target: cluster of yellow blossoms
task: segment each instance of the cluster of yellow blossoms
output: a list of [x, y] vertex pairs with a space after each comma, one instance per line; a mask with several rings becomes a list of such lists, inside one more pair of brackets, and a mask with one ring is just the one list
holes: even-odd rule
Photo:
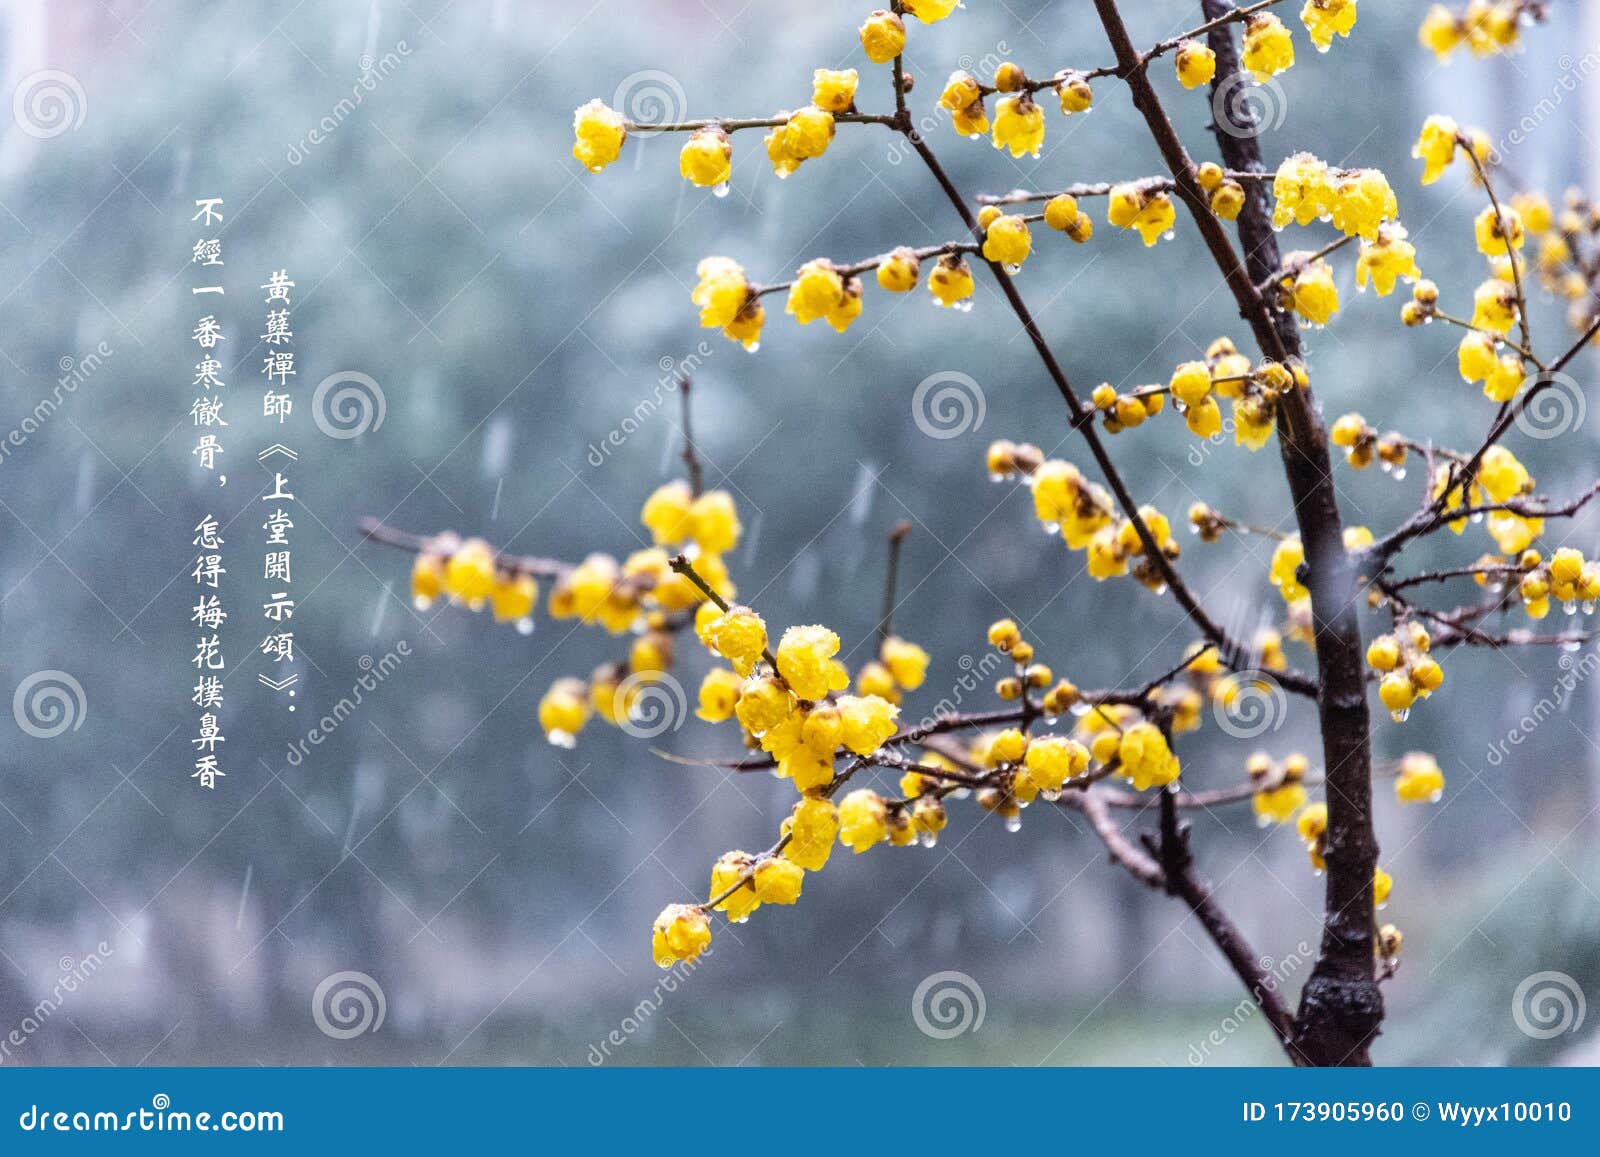
[[[1553, 601], [1561, 603], [1567, 614], [1575, 613], [1580, 606], [1586, 614], [1592, 614], [1600, 597], [1600, 561], [1586, 560], [1581, 552], [1573, 548], [1558, 548], [1547, 561], [1536, 551], [1523, 551], [1517, 562], [1519, 572], [1518, 588], [1525, 611], [1535, 620], [1548, 616]], [[1503, 566], [1504, 560], [1491, 557], [1479, 562], [1487, 569]]]
[[1428, 697], [1443, 684], [1444, 674], [1438, 662], [1428, 653], [1431, 642], [1430, 635], [1420, 623], [1411, 622], [1399, 625], [1395, 633], [1380, 635], [1367, 648], [1366, 658], [1371, 668], [1383, 674], [1378, 687], [1380, 698], [1396, 722], [1404, 722], [1416, 700]]
[[1253, 807], [1259, 826], [1287, 823], [1307, 803], [1307, 793], [1304, 783], [1310, 760], [1302, 753], [1293, 753], [1277, 764], [1268, 753], [1258, 751], [1250, 756], [1246, 764], [1246, 770], [1254, 788]]
[[1446, 780], [1436, 760], [1431, 754], [1423, 752], [1410, 752], [1403, 755], [1395, 782], [1396, 799], [1403, 804], [1437, 802], [1442, 796]]
[[1220, 432], [1222, 425], [1218, 398], [1231, 400], [1235, 443], [1253, 451], [1263, 447], [1274, 431], [1279, 397], [1295, 389], [1304, 388], [1309, 380], [1304, 367], [1299, 361], [1286, 364], [1268, 359], [1253, 367], [1228, 338], [1220, 336], [1206, 349], [1204, 359], [1180, 363], [1167, 383], [1176, 411], [1183, 416], [1190, 430], [1198, 436], [1211, 437]]
[[[1045, 137], [1045, 114], [1033, 95], [1044, 87], [1029, 80], [1022, 68], [1013, 62], [1003, 62], [995, 68], [992, 86], [987, 88], [969, 72], [960, 69], [950, 75], [939, 96], [940, 107], [951, 113], [955, 131], [973, 140], [989, 132], [994, 148], [1008, 150], [1013, 157], [1038, 156]], [[1047, 86], [1053, 88], [1064, 116], [1089, 111], [1094, 99], [1089, 79], [1073, 71], [1059, 72]], [[991, 123], [984, 101], [988, 92], [1000, 94]]]
[[[1488, 204], [1473, 221], [1476, 249], [1488, 259], [1489, 277], [1474, 290], [1472, 315], [1457, 350], [1458, 371], [1466, 382], [1481, 383], [1485, 396], [1500, 404], [1514, 399], [1529, 378], [1524, 349], [1509, 341], [1510, 330], [1522, 321], [1520, 296], [1532, 274], [1522, 253], [1530, 237], [1539, 242], [1534, 264], [1543, 288], [1572, 302], [1569, 323], [1580, 332], [1588, 329], [1597, 315], [1588, 267], [1573, 249], [1577, 239], [1600, 228], [1600, 222], [1579, 195], [1569, 192], [1565, 209], [1558, 215], [1547, 197], [1536, 191], [1521, 191], [1504, 204]], [[1481, 131], [1463, 132], [1452, 118], [1431, 115], [1425, 122], [1412, 153], [1424, 161], [1423, 184], [1439, 179], [1460, 151], [1471, 157], [1473, 178], [1477, 183], [1495, 159], [1493, 146]], [[1424, 279], [1414, 285], [1412, 300], [1402, 308], [1401, 321], [1412, 327], [1440, 318], [1457, 321], [1440, 310], [1438, 286]]]
[[[1121, 516], [1106, 489], [1085, 477], [1075, 465], [1062, 459], [1044, 459], [1040, 450], [1029, 444], [1017, 445], [1004, 440], [992, 443], [986, 454], [986, 464], [991, 477], [1004, 478], [1020, 474], [1029, 480], [1036, 515], [1048, 533], [1059, 534], [1070, 549], [1085, 551], [1088, 573], [1098, 581], [1130, 573], [1157, 593], [1165, 589], [1165, 581], [1132, 521]], [[1175, 560], [1181, 551], [1165, 515], [1151, 505], [1139, 508], [1140, 518], [1163, 557]]]
[[1506, 52], [1518, 45], [1523, 21], [1531, 17], [1538, 7], [1527, 0], [1472, 0], [1463, 9], [1453, 10], [1441, 4], [1432, 5], [1419, 27], [1418, 41], [1444, 61], [1464, 44], [1478, 57]]
[[662, 485], [645, 500], [640, 517], [656, 545], [630, 554], [624, 562], [597, 552], [559, 576], [547, 603], [552, 619], [575, 619], [585, 625], [599, 625], [613, 634], [635, 633], [625, 664], [607, 663], [596, 669], [587, 681], [569, 677], [556, 680], [541, 699], [538, 710], [541, 725], [551, 743], [570, 747], [593, 714], [615, 726], [627, 721], [639, 692], [671, 667], [674, 661], [673, 618], [703, 606], [706, 595], [686, 576], [672, 570], [670, 553], [680, 549], [694, 552], [696, 573], [721, 597], [732, 598], [736, 592], [722, 556], [736, 546], [742, 530], [735, 503], [726, 491], [714, 490], [695, 496], [688, 483], [679, 479]]
[[[1320, 802], [1309, 805], [1302, 810], [1296, 821], [1297, 830], [1305, 844], [1313, 869], [1319, 873], [1325, 870], [1325, 840], [1327, 824], [1327, 809], [1325, 804]], [[1392, 890], [1393, 880], [1389, 873], [1380, 866], [1374, 870], [1374, 902], [1376, 907], [1383, 908]], [[1391, 927], [1392, 937], [1388, 937], [1394, 947], [1389, 951], [1380, 944], [1380, 951], [1385, 955], [1393, 955], [1398, 949], [1399, 933]], [[1387, 939], [1380, 934], [1380, 941]]]
[[1352, 412], [1340, 416], [1330, 427], [1329, 436], [1331, 443], [1345, 451], [1346, 462], [1354, 469], [1365, 469], [1376, 460], [1383, 471], [1400, 480], [1405, 477], [1409, 449], [1407, 440], [1400, 433], [1392, 431], [1381, 434], [1358, 413]]
[[1398, 200], [1385, 175], [1377, 169], [1334, 169], [1310, 153], [1302, 152], [1285, 158], [1274, 175], [1273, 190], [1276, 200], [1272, 223], [1281, 228], [1292, 221], [1303, 226], [1317, 220], [1327, 221], [1347, 235], [1375, 241], [1381, 225], [1398, 216]]
[[419, 610], [426, 610], [442, 596], [473, 611], [489, 609], [496, 621], [514, 623], [520, 633], [527, 634], [533, 630], [533, 615], [539, 591], [534, 575], [503, 563], [486, 541], [477, 537], [463, 541], [450, 533], [435, 538], [414, 559], [411, 580], [412, 601]]
[[[1469, 496], [1463, 494], [1464, 487], [1452, 480], [1452, 463], [1440, 462], [1435, 468], [1432, 491], [1434, 499], [1444, 498], [1444, 510], [1448, 512], [1462, 509], [1467, 496], [1472, 506], [1504, 504], [1531, 494], [1536, 486], [1534, 480], [1512, 451], [1497, 443], [1482, 455]], [[1543, 518], [1522, 515], [1510, 510], [1492, 510], [1484, 519], [1485, 528], [1503, 553], [1515, 554], [1527, 549], [1544, 529]], [[1458, 535], [1464, 532], [1469, 521], [1467, 516], [1449, 520], [1448, 527]]]

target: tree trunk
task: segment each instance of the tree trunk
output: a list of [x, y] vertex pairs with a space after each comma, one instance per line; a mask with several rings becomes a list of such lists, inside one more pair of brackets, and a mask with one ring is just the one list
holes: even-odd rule
[[[1359, 616], [1363, 590], [1343, 541], [1325, 429], [1309, 391], [1291, 391], [1280, 406], [1280, 447], [1306, 557], [1304, 583], [1311, 594], [1320, 685], [1319, 702], [1328, 813], [1324, 926], [1318, 961], [1302, 992], [1294, 1046], [1306, 1062], [1319, 1065], [1369, 1065], [1369, 1047], [1382, 1025], [1383, 999], [1374, 975], [1372, 885], [1378, 852], [1372, 821], [1370, 724]], [[1224, 25], [1207, 35], [1218, 62], [1213, 94], [1215, 133], [1227, 169], [1261, 171], [1261, 151], [1251, 111], [1226, 98], [1243, 83], [1232, 26]], [[1247, 202], [1236, 223], [1251, 284], [1260, 285], [1280, 267], [1281, 257], [1264, 182], [1247, 182]], [[1291, 312], [1252, 311], [1247, 314], [1262, 348], [1271, 351], [1275, 339], [1290, 357], [1301, 357], [1300, 330]], [[1230, 0], [1202, 0], [1207, 20], [1225, 16], [1234, 6]]]

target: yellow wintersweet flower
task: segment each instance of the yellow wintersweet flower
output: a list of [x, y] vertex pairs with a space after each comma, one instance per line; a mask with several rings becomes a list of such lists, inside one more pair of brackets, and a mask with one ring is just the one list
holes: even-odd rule
[[940, 257], [928, 279], [930, 292], [941, 307], [955, 307], [970, 308], [961, 304], [971, 297], [976, 288], [970, 268], [964, 258], [954, 254], [946, 254]]
[[1382, 867], [1377, 867], [1374, 871], [1373, 897], [1375, 907], [1382, 907], [1386, 902], [1391, 892], [1393, 883], [1392, 877]]
[[1348, 37], [1357, 20], [1357, 0], [1307, 0], [1301, 12], [1301, 19], [1319, 52], [1327, 52], [1335, 35]]
[[1090, 754], [1083, 744], [1065, 737], [1041, 736], [1030, 741], [1025, 756], [1024, 769], [1028, 778], [1038, 791], [1050, 792], [1060, 790], [1066, 780], [1087, 770]]
[[1496, 503], [1502, 503], [1532, 490], [1535, 482], [1524, 466], [1509, 449], [1502, 445], [1497, 444], [1488, 448], [1481, 458], [1478, 471], [1477, 481]]
[[1274, 176], [1273, 191], [1275, 200], [1273, 224], [1280, 229], [1291, 221], [1304, 226], [1332, 212], [1333, 189], [1327, 164], [1311, 154], [1302, 152], [1290, 156], [1281, 163]]
[[952, 113], [952, 125], [956, 132], [970, 139], [977, 139], [990, 131], [990, 124], [984, 103], [980, 99], [961, 109]]
[[1508, 332], [1516, 320], [1518, 311], [1515, 289], [1499, 279], [1490, 279], [1480, 284], [1474, 294], [1474, 311], [1472, 322], [1474, 326], [1502, 335]]
[[1397, 279], [1414, 280], [1422, 275], [1415, 261], [1416, 250], [1408, 240], [1405, 229], [1396, 223], [1380, 227], [1375, 238], [1362, 241], [1356, 265], [1356, 278], [1358, 287], [1365, 289], [1370, 282], [1380, 297], [1388, 296], [1394, 289]]
[[445, 593], [455, 600], [477, 609], [493, 594], [496, 581], [496, 563], [494, 551], [485, 540], [473, 537], [460, 545], [451, 555], [446, 565], [444, 584]]
[[919, 278], [920, 270], [920, 262], [913, 250], [906, 247], [900, 247], [893, 251], [877, 268], [876, 278], [880, 287], [890, 292], [907, 292], [914, 288]]
[[579, 679], [563, 678], [555, 681], [542, 697], [538, 706], [538, 718], [541, 727], [553, 745], [570, 748], [574, 746], [576, 737], [588, 720], [590, 712], [585, 685]]
[[815, 259], [802, 266], [789, 292], [786, 309], [801, 324], [808, 324], [817, 319], [824, 318], [842, 302], [844, 295], [843, 280], [827, 259]]
[[1319, 259], [1301, 271], [1292, 278], [1288, 294], [1294, 311], [1313, 325], [1324, 325], [1339, 307], [1339, 300], [1331, 266], [1325, 261]]
[[735, 503], [731, 495], [726, 490], [712, 490], [701, 495], [693, 501], [689, 511], [689, 532], [704, 554], [719, 556], [737, 545], [742, 529]]
[[997, 102], [992, 131], [994, 148], [1008, 148], [1014, 158], [1026, 154], [1037, 157], [1042, 146], [1045, 132], [1044, 113], [1029, 93], [1004, 97]]
[[1055, 89], [1062, 113], [1068, 115], [1089, 111], [1093, 102], [1092, 86], [1087, 78], [1081, 75], [1070, 75], [1060, 80]]
[[727, 133], [719, 127], [713, 126], [698, 130], [689, 136], [680, 153], [680, 174], [687, 180], [699, 187], [714, 188], [727, 182], [731, 174], [732, 143]]
[[1175, 67], [1178, 80], [1187, 89], [1193, 89], [1211, 81], [1216, 71], [1215, 53], [1206, 45], [1198, 41], [1189, 40], [1179, 45], [1175, 55]]
[[1260, 824], [1280, 824], [1288, 822], [1304, 806], [1307, 796], [1306, 788], [1301, 783], [1286, 783], [1256, 793], [1253, 797], [1253, 810]]
[[1178, 757], [1172, 752], [1165, 736], [1158, 727], [1148, 722], [1140, 722], [1130, 727], [1121, 735], [1118, 751], [1121, 775], [1128, 779], [1136, 790], [1145, 790], [1151, 787], [1164, 787], [1177, 779], [1182, 771]]
[[575, 141], [572, 155], [592, 172], [599, 172], [616, 160], [627, 134], [623, 118], [597, 98], [576, 109], [574, 116]]
[[1210, 195], [1209, 206], [1214, 214], [1224, 220], [1236, 220], [1244, 208], [1247, 198], [1243, 185], [1231, 178], [1221, 183]]
[[930, 659], [927, 651], [920, 646], [895, 636], [891, 636], [884, 641], [881, 649], [880, 658], [898, 685], [908, 690], [914, 690], [921, 686], [925, 678]]
[[1251, 450], [1258, 450], [1266, 444], [1275, 429], [1276, 409], [1272, 399], [1252, 395], [1236, 398], [1233, 403], [1232, 412], [1235, 428], [1235, 443]]
[[762, 903], [752, 883], [751, 876], [754, 869], [755, 858], [744, 851], [729, 851], [717, 860], [711, 870], [708, 899], [724, 896], [714, 907], [724, 913], [732, 923], [743, 923]]
[[1292, 67], [1295, 58], [1292, 38], [1288, 29], [1277, 16], [1269, 12], [1259, 12], [1248, 19], [1243, 40], [1242, 65], [1259, 84]]
[[784, 148], [790, 156], [803, 160], [819, 157], [825, 152], [836, 132], [833, 114], [815, 106], [807, 106], [792, 113], [782, 128]]
[[1554, 214], [1550, 202], [1542, 193], [1532, 191], [1514, 193], [1511, 198], [1511, 206], [1519, 213], [1527, 230], [1536, 235], [1545, 233], [1551, 229], [1554, 223]]
[[750, 296], [730, 323], [723, 327], [724, 336], [743, 345], [747, 351], [753, 352], [758, 348], [765, 319], [765, 310], [760, 298]]
[[1332, 201], [1330, 207], [1332, 224], [1346, 234], [1372, 240], [1376, 238], [1380, 226], [1399, 215], [1396, 195], [1383, 173], [1376, 169], [1341, 170], [1334, 175], [1331, 183]]
[[1496, 402], [1506, 402], [1515, 397], [1526, 380], [1526, 372], [1520, 355], [1507, 354], [1498, 357], [1494, 368], [1484, 380], [1483, 391], [1486, 396]]
[[888, 63], [901, 53], [905, 45], [906, 35], [904, 24], [899, 16], [887, 11], [878, 10], [871, 13], [859, 30], [860, 41], [868, 57], [873, 63], [882, 64]]
[[1169, 390], [1175, 400], [1189, 407], [1201, 404], [1210, 394], [1212, 387], [1211, 373], [1207, 363], [1199, 361], [1189, 361], [1179, 365], [1169, 380]]
[[939, 104], [948, 111], [958, 112], [981, 100], [982, 90], [978, 80], [965, 70], [957, 70], [951, 74], [939, 98]]
[[766, 152], [775, 174], [780, 179], [787, 179], [799, 168], [804, 159], [794, 154], [790, 149], [785, 126], [776, 126], [763, 139]]
[[1309, 843], [1319, 840], [1327, 829], [1327, 807], [1325, 803], [1318, 802], [1306, 806], [1297, 819], [1296, 824], [1298, 833], [1302, 839]]
[[1068, 231], [1081, 215], [1076, 199], [1069, 194], [1061, 194], [1049, 199], [1045, 204], [1043, 210], [1044, 221], [1049, 228], [1059, 231]]
[[1520, 214], [1515, 209], [1508, 207], [1502, 208], [1498, 214], [1492, 205], [1485, 208], [1475, 220], [1474, 229], [1478, 250], [1488, 256], [1509, 256], [1511, 251], [1521, 249], [1525, 240], [1525, 232]]
[[1477, 332], [1469, 332], [1461, 340], [1458, 346], [1458, 369], [1463, 379], [1469, 382], [1482, 381], [1495, 371], [1497, 364], [1495, 341], [1490, 335]]
[[963, 6], [960, 0], [903, 0], [902, 6], [906, 12], [926, 24], [936, 23], [948, 17], [958, 8]]
[[1440, 115], [1432, 115], [1425, 120], [1412, 152], [1413, 157], [1424, 160], [1424, 170], [1420, 184], [1427, 185], [1434, 183], [1453, 161], [1458, 142], [1459, 127], [1452, 118]]
[[1137, 229], [1147, 246], [1152, 246], [1175, 224], [1175, 211], [1170, 198], [1164, 191], [1131, 183], [1124, 183], [1113, 187], [1110, 191], [1108, 203], [1108, 220], [1114, 226], [1126, 229]]
[[690, 512], [694, 497], [688, 483], [682, 480], [674, 480], [659, 487], [647, 498], [642, 508], [640, 518], [643, 525], [651, 531], [653, 541], [658, 545], [670, 545], [684, 542], [690, 534]]
[[1447, 59], [1466, 39], [1466, 32], [1453, 12], [1441, 4], [1434, 4], [1426, 14], [1419, 28], [1418, 38], [1421, 45], [1432, 51], [1441, 62]]
[[765, 625], [761, 617], [748, 607], [734, 606], [711, 622], [706, 629], [706, 638], [717, 653], [731, 662], [738, 673], [746, 676], [761, 658], [767, 644], [767, 635]]
[[411, 591], [414, 604], [418, 610], [426, 610], [443, 594], [446, 578], [446, 562], [440, 554], [430, 551], [422, 551], [414, 559], [411, 577]]
[[1300, 582], [1297, 573], [1298, 569], [1305, 561], [1304, 549], [1298, 534], [1282, 539], [1274, 550], [1269, 569], [1269, 579], [1279, 590], [1286, 603], [1292, 603], [1307, 596], [1309, 592]]
[[820, 68], [813, 72], [813, 105], [830, 113], [843, 113], [853, 105], [858, 82], [858, 72], [854, 69], [836, 70]]
[[773, 678], [764, 675], [749, 678], [741, 685], [735, 706], [735, 711], [741, 725], [753, 735], [763, 736], [791, 719], [795, 712], [796, 700], [792, 692]]
[[711, 939], [709, 922], [703, 910], [696, 906], [681, 904], [673, 904], [666, 907], [654, 921], [652, 944], [653, 957], [658, 967], [667, 968], [680, 961], [693, 961], [709, 946]]
[[845, 696], [838, 697], [837, 704], [843, 725], [841, 738], [844, 746], [859, 756], [873, 754], [895, 731], [899, 708], [882, 697], [873, 695], [859, 696]]
[[800, 699], [810, 701], [821, 701], [831, 691], [843, 690], [848, 686], [849, 676], [843, 665], [833, 658], [840, 648], [839, 635], [820, 625], [789, 627], [784, 633], [775, 652], [779, 674]]
[[725, 257], [713, 256], [703, 259], [697, 267], [698, 282], [691, 294], [692, 302], [701, 307], [700, 320], [703, 328], [724, 328], [732, 325], [745, 304], [748, 293], [748, 284], [741, 264]]
[[859, 278], [850, 277], [843, 283], [843, 293], [837, 304], [826, 314], [825, 319], [836, 332], [844, 333], [862, 312], [863, 306], [862, 286]]
[[885, 801], [875, 792], [869, 789], [857, 789], [847, 794], [838, 806], [838, 839], [858, 855], [885, 839], [888, 833], [888, 810]]
[[726, 668], [713, 667], [705, 675], [699, 687], [697, 717], [715, 723], [725, 721], [733, 716], [742, 681], [736, 673]]
[[538, 595], [538, 585], [532, 575], [524, 573], [509, 573], [497, 576], [493, 592], [490, 597], [491, 611], [496, 622], [516, 622], [524, 632], [532, 629], [531, 616], [534, 610]]
[[788, 838], [783, 855], [809, 871], [820, 871], [829, 859], [839, 828], [838, 811], [830, 800], [819, 798], [807, 797], [800, 800], [782, 826], [782, 831]]
[[1009, 268], [1020, 266], [1031, 252], [1031, 237], [1027, 224], [1020, 215], [1000, 215], [988, 224], [982, 249], [985, 259]]
[[761, 902], [782, 905], [796, 903], [802, 891], [804, 872], [800, 864], [788, 858], [765, 858], [756, 867], [753, 881], [756, 895]]

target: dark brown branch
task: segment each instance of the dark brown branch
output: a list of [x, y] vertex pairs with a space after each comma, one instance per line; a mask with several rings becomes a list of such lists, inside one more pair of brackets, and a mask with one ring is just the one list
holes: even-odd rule
[[[1345, 551], [1325, 429], [1308, 387], [1281, 394], [1277, 410], [1280, 450], [1306, 558], [1304, 582], [1311, 595], [1319, 675], [1319, 710], [1328, 788], [1329, 817], [1324, 932], [1317, 965], [1304, 989], [1294, 1045], [1299, 1056], [1318, 1064], [1364, 1064], [1382, 1019], [1382, 998], [1372, 971], [1373, 871], [1378, 855], [1371, 814], [1370, 728], [1358, 613], [1358, 582], [1351, 556]], [[1299, 327], [1292, 314], [1270, 309], [1257, 287], [1283, 265], [1263, 182], [1250, 182], [1237, 226], [1244, 251], [1242, 261], [1198, 184], [1193, 163], [1161, 105], [1114, 0], [1095, 0], [1096, 9], [1119, 62], [1125, 65], [1130, 93], [1177, 185], [1178, 191], [1264, 354], [1283, 363], [1301, 357]], [[1204, 13], [1214, 25], [1207, 40], [1217, 59], [1213, 107], [1225, 108], [1225, 86], [1238, 83], [1239, 57], [1228, 16], [1239, 11], [1229, 0], [1203, 0]], [[1233, 125], [1215, 133], [1225, 167], [1246, 172], [1264, 172], [1254, 124]]]
[[686, 469], [691, 492], [697, 497], [703, 492], [703, 469], [694, 442], [692, 430], [691, 379], [688, 374], [681, 374], [678, 380], [681, 402], [682, 433], [684, 441], [684, 447], [681, 456]]
[[880, 645], [892, 635], [892, 624], [898, 581], [899, 561], [903, 542], [911, 530], [911, 523], [902, 519], [892, 527], [887, 536], [888, 548], [882, 612], [877, 631]]

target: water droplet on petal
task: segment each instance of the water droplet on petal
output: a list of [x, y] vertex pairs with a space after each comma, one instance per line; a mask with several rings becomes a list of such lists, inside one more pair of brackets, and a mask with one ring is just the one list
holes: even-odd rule
[[712, 191], [714, 196], [718, 198], [724, 198], [730, 193], [730, 185], [726, 182], [722, 182], [715, 186]]

